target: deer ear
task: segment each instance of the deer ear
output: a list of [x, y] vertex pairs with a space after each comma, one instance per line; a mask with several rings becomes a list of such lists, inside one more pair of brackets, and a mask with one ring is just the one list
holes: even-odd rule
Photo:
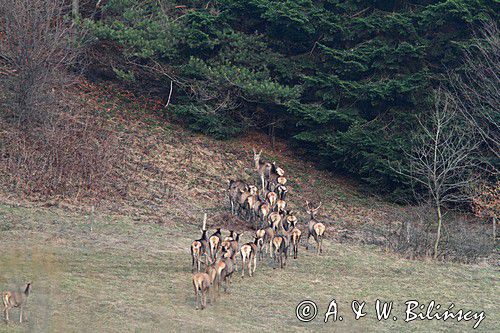
[[258, 155], [260, 155], [262, 153], [262, 149], [260, 150]]

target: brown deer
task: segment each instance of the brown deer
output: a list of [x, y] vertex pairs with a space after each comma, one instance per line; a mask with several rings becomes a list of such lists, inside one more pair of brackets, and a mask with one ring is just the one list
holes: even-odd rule
[[[269, 244], [269, 240], [266, 239], [266, 229], [262, 228], [256, 231], [255, 236], [259, 241], [258, 240], [259, 257], [258, 255], [259, 262], [263, 257], [263, 248], [264, 246]], [[267, 252], [267, 245], [266, 247], [266, 254]], [[269, 229], [272, 231], [272, 229], [270, 228], [266, 228]]]
[[275, 191], [278, 195], [278, 199], [283, 200], [287, 199], [286, 198], [286, 194], [288, 191], [287, 187], [281, 184], [276, 186]]
[[276, 231], [280, 227], [282, 220], [282, 216], [277, 212], [273, 212], [269, 214], [268, 218], [270, 226]]
[[191, 252], [192, 262], [192, 270], [193, 272], [196, 264], [197, 271], [200, 271], [201, 267], [200, 262], [201, 264], [201, 257], [205, 254], [205, 264], [208, 265], [208, 255], [207, 251], [209, 248], [208, 244], [208, 240], [206, 226], [207, 215], [205, 212], [203, 223], [202, 230], [202, 235], [200, 239], [194, 240], [191, 244], [191, 249], [190, 247]]
[[282, 176], [277, 178], [277, 182], [278, 184], [283, 186], [287, 183], [287, 179], [284, 177]]
[[230, 258], [233, 262], [235, 266], [235, 270], [237, 271], [236, 260], [236, 254], [238, 253], [239, 247], [239, 242], [240, 238], [243, 233], [243, 232], [240, 233], [236, 233], [235, 239], [231, 240], [222, 242], [222, 247], [224, 252], [229, 252], [230, 249]]
[[234, 238], [234, 232], [233, 230], [229, 230], [229, 235], [224, 238], [224, 242], [233, 240]]
[[[257, 217], [256, 209], [255, 208], [259, 206], [261, 204], [260, 199], [258, 193], [253, 194], [247, 197], [246, 208], [248, 209], [249, 215], [248, 221], [255, 221]], [[258, 207], [257, 210], [258, 212]]]
[[291, 230], [287, 232], [290, 238], [290, 241], [292, 245], [293, 257], [295, 259], [297, 259], [298, 255], [298, 249], [301, 236], [302, 233], [300, 229], [296, 227], [292, 227], [292, 229]]
[[287, 205], [286, 201], [278, 199], [276, 202], [277, 212], [280, 214], [286, 214], [286, 209]]
[[272, 167], [271, 163], [265, 162], [261, 160], [261, 157], [262, 149], [258, 154], [254, 147], [253, 150], [253, 157], [255, 170], [258, 174], [260, 178], [262, 187], [262, 191], [263, 193], [266, 187], [266, 175], [268, 175], [269, 174]]
[[2, 298], [4, 306], [4, 311], [5, 321], [8, 322], [9, 320], [9, 309], [14, 308], [20, 307], [20, 317], [19, 322], [22, 323], [23, 317], [23, 311], [26, 304], [31, 291], [31, 283], [27, 283], [26, 287], [24, 292], [18, 291], [7, 291], [3, 293]]
[[[283, 169], [277, 166], [275, 162], [271, 163], [271, 167], [267, 172], [265, 176], [268, 182], [268, 186], [273, 187], [274, 187], [279, 184], [279, 180], [280, 178], [284, 178], [284, 173], [285, 173]], [[281, 179], [282, 182], [286, 183], [286, 177], [285, 180]]]
[[231, 213], [236, 215], [238, 212], [239, 205], [238, 207], [239, 198], [242, 192], [240, 191], [249, 191], [248, 185], [243, 181], [241, 180], [229, 180], [229, 185], [228, 192], [231, 208]]
[[238, 198], [238, 202], [239, 208], [238, 207], [239, 215], [242, 216], [241, 212], [246, 210], [248, 207], [248, 200], [247, 200], [249, 197], [257, 195], [257, 191], [258, 192], [256, 187], [252, 185], [248, 185], [248, 191], [240, 189], [239, 188], [240, 194]]
[[[249, 276], [252, 277], [253, 273], [255, 272], [256, 266], [257, 254], [257, 250], [259, 239], [260, 238], [255, 237], [254, 242], [250, 242], [245, 244], [241, 246], [240, 252], [242, 263], [242, 278], [244, 277], [245, 265], [246, 263]], [[252, 259], [253, 261], [253, 271], [252, 268]]]
[[272, 252], [272, 239], [273, 239], [275, 235], [275, 231], [272, 227], [268, 227], [264, 229], [265, 233], [265, 235], [263, 239], [264, 245], [266, 249], [266, 253], [270, 253], [269, 254], [271, 258], [273, 257]]
[[276, 203], [278, 198], [278, 196], [275, 192], [271, 191], [270, 191], [266, 194], [266, 198], [272, 210], [276, 207]]
[[[284, 268], [286, 264], [287, 255], [288, 249], [287, 241], [284, 236], [278, 235], [278, 234], [273, 237], [272, 242], [272, 252], [274, 252], [274, 260], [275, 262], [279, 262], [280, 266], [280, 268]], [[284, 255], [285, 259], [282, 259]]]
[[216, 261], [218, 251], [219, 251], [221, 246], [222, 240], [221, 228], [217, 228], [215, 232], [210, 236], [209, 240], [210, 254], [212, 259]]
[[[201, 292], [201, 309], [203, 310], [206, 306], [206, 301], [207, 295], [211, 290], [215, 280], [217, 272], [214, 264], [210, 264], [212, 265], [207, 266], [205, 272], [198, 272], [193, 275], [192, 279], [195, 295], [195, 305], [197, 310], [200, 302], [199, 296]], [[215, 301], [215, 297], [213, 289], [211, 293], [212, 295], [212, 303], [216, 302]]]
[[224, 283], [224, 292], [228, 292], [227, 290], [231, 283], [231, 277], [235, 270], [235, 266], [233, 261], [230, 257], [234, 256], [231, 249], [226, 250], [228, 251], [223, 251], [222, 257], [215, 265], [216, 270], [217, 288], [219, 295], [220, 293], [220, 288], [223, 281]]
[[312, 235], [317, 244], [317, 254], [322, 253], [322, 242], [324, 234], [326, 228], [324, 224], [315, 220], [315, 216], [321, 205], [321, 203], [315, 208], [310, 207], [310, 203], [306, 200], [306, 210], [309, 215], [310, 213], [310, 220], [308, 223], [308, 234], [306, 244], [306, 251], [308, 248], [309, 243], [309, 239]]
[[285, 230], [287, 230], [287, 231], [297, 226], [298, 219], [293, 211], [289, 210], [291, 211], [288, 211], [285, 219], [285, 223], [283, 223]]

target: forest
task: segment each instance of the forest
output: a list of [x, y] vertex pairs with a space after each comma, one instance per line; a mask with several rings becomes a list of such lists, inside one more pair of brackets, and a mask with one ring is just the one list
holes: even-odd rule
[[[413, 136], [419, 129], [419, 119], [429, 119], [435, 104], [438, 87], [456, 92], [455, 76], [466, 75], [470, 69], [466, 60], [475, 63], [481, 62], [476, 43], [484, 43], [484, 26], [498, 21], [499, 4], [495, 1], [465, 0], [431, 1], [421, 0], [350, 0], [346, 1], [276, 0], [171, 1], [110, 0], [93, 7], [93, 2], [81, 9], [81, 24], [89, 29], [91, 63], [89, 73], [99, 79], [119, 79], [124, 85], [161, 97], [165, 102], [164, 117], [179, 121], [189, 128], [222, 139], [232, 138], [250, 130], [257, 129], [268, 133], [271, 141], [278, 137], [288, 140], [305, 159], [317, 162], [320, 166], [349, 174], [392, 200], [406, 202], [411, 199], [411, 183], [393, 167], [413, 146]], [[489, 120], [481, 123], [488, 131], [498, 131], [499, 108], [493, 104], [486, 112]], [[481, 157], [498, 167], [498, 155], [489, 151]], [[468, 119], [457, 120], [457, 126], [468, 129]], [[498, 65], [498, 43], [494, 52]], [[453, 100], [462, 98], [454, 94]], [[493, 143], [498, 145], [498, 135]]]

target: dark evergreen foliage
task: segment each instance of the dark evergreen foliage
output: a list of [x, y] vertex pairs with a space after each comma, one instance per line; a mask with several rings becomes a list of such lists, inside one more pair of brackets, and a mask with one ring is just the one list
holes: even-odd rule
[[114, 72], [123, 80], [137, 82], [144, 66], [158, 70], [151, 75], [166, 98], [169, 92], [170, 80], [174, 80], [174, 92], [167, 113], [193, 129], [221, 138], [231, 137], [250, 127], [266, 128], [271, 123], [276, 125], [276, 134], [290, 140], [302, 151], [328, 167], [339, 169], [361, 178], [381, 191], [399, 196], [404, 192], [400, 179], [389, 167], [389, 162], [401, 159], [401, 151], [415, 126], [415, 115], [427, 110], [431, 103], [431, 92], [445, 70], [460, 66], [463, 48], [472, 36], [472, 31], [488, 19], [497, 19], [498, 2], [482, 0], [242, 0], [192, 1], [110, 0], [87, 23], [99, 43], [112, 41], [120, 46], [122, 60], [115, 62]]

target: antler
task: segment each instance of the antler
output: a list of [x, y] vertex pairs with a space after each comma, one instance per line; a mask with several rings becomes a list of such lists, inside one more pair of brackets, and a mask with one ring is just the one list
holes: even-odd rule
[[305, 203], [306, 201], [306, 206], [309, 210], [310, 208], [310, 206], [309, 201], [306, 200]]
[[321, 200], [319, 204], [315, 209], [316, 210], [317, 210], [321, 207], [322, 203]]

